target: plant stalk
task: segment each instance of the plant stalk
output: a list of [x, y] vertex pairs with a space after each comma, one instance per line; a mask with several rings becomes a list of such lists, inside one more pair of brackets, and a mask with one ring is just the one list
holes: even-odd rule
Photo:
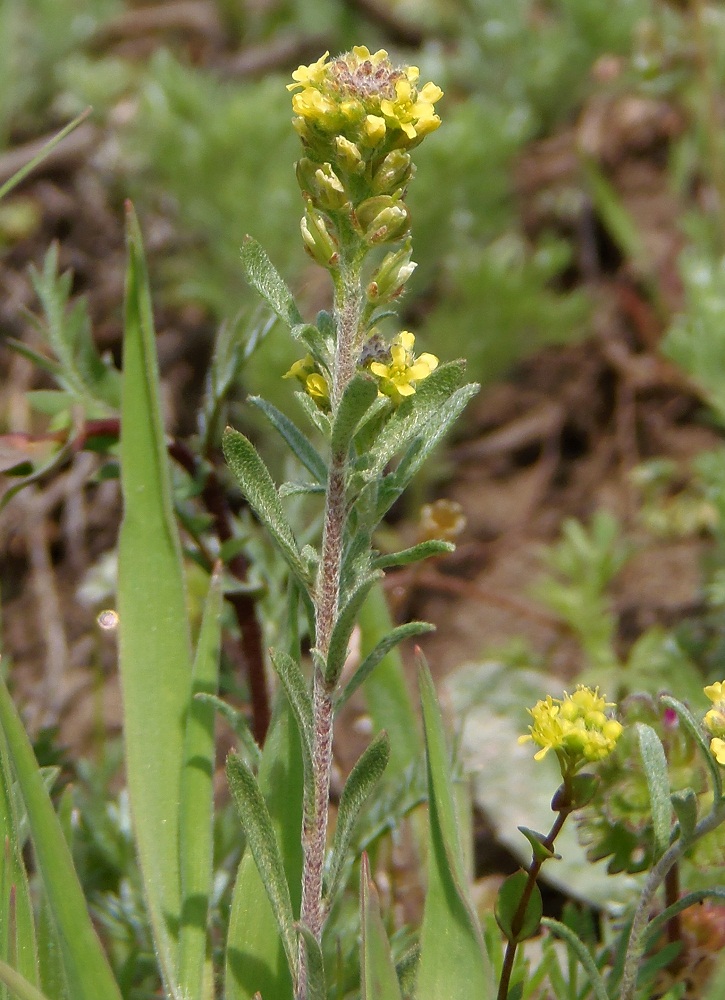
[[[537, 878], [543, 864], [543, 859], [538, 859], [534, 857], [527, 871], [528, 878], [511, 925], [512, 936], [507, 943], [497, 996], [497, 1000], [506, 1000], [518, 945], [517, 936], [520, 932], [524, 922], [526, 911], [536, 884]], [[556, 819], [543, 843], [549, 850], [553, 849], [553, 845], [569, 814], [569, 810], [562, 810], [558, 814]]]
[[702, 837], [713, 830], [725, 820], [725, 797], [715, 803], [710, 813], [698, 823], [692, 835], [685, 841], [678, 839], [668, 849], [651, 870], [644, 884], [633, 919], [623, 969], [619, 1000], [634, 1000], [639, 969], [644, 953], [645, 933], [649, 924], [650, 910], [656, 894], [674, 865], [679, 861], [684, 852]]
[[[303, 860], [301, 920], [320, 942], [325, 918], [322, 896], [324, 863], [328, 820], [330, 780], [332, 762], [333, 716], [332, 687], [327, 683], [320, 661], [314, 667], [313, 690], [313, 741], [314, 797], [303, 818]], [[326, 492], [322, 548], [315, 603], [315, 645], [323, 664], [326, 658], [339, 608], [341, 570], [344, 547], [344, 531], [348, 512], [346, 503], [347, 453], [331, 454]], [[346, 388], [355, 374], [359, 347], [361, 317], [360, 261], [354, 260], [343, 266], [336, 285], [335, 310], [337, 321], [337, 341], [331, 389], [331, 403], [334, 416]], [[301, 943], [299, 973], [296, 1000], [306, 1000], [306, 967], [304, 947]]]

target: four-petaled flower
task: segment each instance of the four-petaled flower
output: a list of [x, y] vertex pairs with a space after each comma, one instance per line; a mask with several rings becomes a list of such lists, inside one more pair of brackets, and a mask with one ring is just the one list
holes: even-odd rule
[[393, 341], [390, 348], [390, 363], [375, 360], [370, 363], [370, 370], [379, 380], [379, 393], [389, 396], [396, 405], [405, 398], [414, 394], [416, 389], [416, 383], [428, 377], [438, 366], [438, 358], [433, 354], [423, 353], [416, 359], [413, 353], [415, 337], [410, 331], [403, 331]]
[[608, 717], [604, 710], [612, 705], [599, 695], [599, 690], [579, 685], [572, 695], [566, 694], [563, 699], [555, 699], [550, 696], [538, 702], [528, 713], [534, 718], [528, 734], [519, 737], [519, 743], [533, 742], [541, 748], [535, 755], [536, 760], [542, 759], [551, 749], [557, 754], [564, 772], [572, 774], [586, 763], [602, 760], [613, 751], [622, 732], [622, 725], [617, 721]]

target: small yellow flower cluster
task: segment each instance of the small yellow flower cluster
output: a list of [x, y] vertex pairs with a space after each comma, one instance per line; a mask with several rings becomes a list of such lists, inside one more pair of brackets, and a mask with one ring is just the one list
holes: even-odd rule
[[306, 393], [310, 396], [320, 409], [327, 410], [330, 405], [329, 387], [326, 380], [310, 354], [301, 359], [296, 361], [282, 378], [296, 378]]
[[380, 146], [391, 132], [394, 140], [390, 148], [410, 145], [438, 127], [441, 121], [434, 109], [434, 105], [442, 95], [441, 89], [429, 81], [419, 91], [416, 86], [419, 75], [417, 67], [393, 68], [385, 49], [371, 54], [366, 46], [356, 46], [350, 52], [328, 62], [329, 52], [309, 66], [301, 66], [292, 74], [293, 82], [287, 89], [300, 91], [293, 96], [293, 109], [298, 117], [295, 125], [304, 138], [308, 127], [323, 134], [339, 136], [347, 141], [369, 147]]
[[725, 766], [725, 680], [705, 687], [704, 692], [713, 704], [713, 708], [708, 711], [703, 720], [706, 728], [711, 735], [710, 750], [720, 765]]
[[602, 760], [612, 752], [622, 732], [622, 724], [606, 716], [604, 709], [613, 706], [600, 696], [598, 688], [594, 689], [579, 685], [572, 695], [566, 694], [563, 699], [555, 699], [550, 696], [538, 702], [529, 712], [534, 721], [527, 734], [519, 737], [519, 743], [533, 742], [541, 748], [535, 755], [536, 760], [542, 759], [550, 750], [554, 750], [568, 773], [573, 773], [586, 763]]
[[416, 383], [425, 379], [437, 368], [439, 361], [435, 355], [426, 352], [415, 358], [413, 351], [415, 335], [408, 331], [402, 331], [393, 341], [390, 347], [390, 363], [374, 360], [369, 365], [370, 370], [379, 380], [379, 392], [390, 397], [395, 405], [399, 404], [405, 397], [412, 396], [416, 390]]

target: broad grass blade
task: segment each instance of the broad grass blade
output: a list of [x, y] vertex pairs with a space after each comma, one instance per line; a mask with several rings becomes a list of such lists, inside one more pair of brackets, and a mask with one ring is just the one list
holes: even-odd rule
[[479, 925], [468, 895], [464, 862], [451, 783], [450, 764], [442, 719], [430, 673], [426, 665], [421, 663], [420, 686], [426, 747], [429, 802], [428, 886], [421, 935], [421, 954], [417, 982], [416, 1000], [437, 1000], [441, 997], [475, 997], [479, 1000], [489, 1000], [495, 995], [492, 973]]
[[118, 605], [120, 620], [120, 661], [123, 698], [127, 780], [145, 895], [163, 980], [170, 997], [180, 997], [177, 985], [177, 940], [180, 918], [179, 802], [186, 716], [191, 694], [191, 650], [180, 545], [173, 512], [169, 469], [159, 401], [158, 371], [150, 297], [141, 237], [134, 211], [129, 208], [122, 406], [121, 443], [121, 479], [125, 511], [119, 539]]

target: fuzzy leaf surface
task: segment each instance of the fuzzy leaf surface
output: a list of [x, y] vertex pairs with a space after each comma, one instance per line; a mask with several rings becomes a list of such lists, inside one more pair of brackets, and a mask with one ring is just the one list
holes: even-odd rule
[[302, 464], [311, 474], [317, 483], [325, 483], [327, 476], [327, 468], [322, 458], [306, 437], [288, 417], [270, 403], [258, 396], [251, 396], [249, 401], [260, 409], [279, 433]]
[[673, 807], [670, 797], [670, 783], [666, 757], [663, 745], [653, 728], [643, 723], [636, 723], [636, 729], [643, 766], [648, 788], [651, 808], [654, 840], [655, 859], [659, 858], [667, 849], [669, 845], [672, 822]]
[[367, 679], [388, 654], [404, 640], [433, 631], [436, 627], [429, 623], [413, 621], [403, 624], [393, 629], [379, 641], [364, 659], [340, 694], [336, 701], [336, 709], [340, 708], [349, 698]]
[[339, 804], [337, 822], [329, 864], [325, 879], [325, 892], [329, 905], [333, 902], [338, 888], [359, 813], [372, 790], [382, 776], [390, 759], [390, 740], [383, 730], [369, 745], [355, 764], [344, 786]]
[[301, 323], [302, 319], [289, 289], [260, 244], [248, 235], [242, 245], [241, 256], [242, 262], [248, 282], [265, 300], [277, 315], [281, 319], [291, 328]]
[[226, 460], [248, 502], [273, 537], [290, 567], [301, 582], [306, 582], [306, 572], [297, 547], [292, 530], [288, 522], [271, 476], [266, 466], [250, 441], [242, 433], [227, 427], [223, 437], [223, 449]]

